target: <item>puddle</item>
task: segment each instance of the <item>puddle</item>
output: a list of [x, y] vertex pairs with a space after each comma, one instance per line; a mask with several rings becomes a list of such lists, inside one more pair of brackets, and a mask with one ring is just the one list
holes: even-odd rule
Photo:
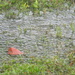
[[[42, 57], [46, 55], [47, 57], [51, 57], [57, 55], [61, 56], [63, 57], [66, 52], [70, 50], [73, 50], [75, 45], [75, 32], [71, 29], [70, 25], [72, 22], [74, 26], [75, 24], [75, 11], [74, 13], [75, 7], [73, 7], [69, 10], [63, 11], [56, 10], [58, 11], [55, 10], [54, 12], [48, 12], [44, 15], [35, 17], [36, 16], [30, 15], [25, 15], [20, 19], [7, 19], [3, 16], [5, 15], [0, 15], [0, 57], [1, 57], [0, 61], [5, 59], [5, 60], [10, 58], [13, 59], [13, 57], [9, 56], [6, 51], [8, 50], [8, 47], [13, 47], [17, 48], [22, 51], [26, 53], [25, 54], [29, 57], [28, 58], [32, 56], [37, 57]], [[55, 28], [59, 27], [58, 28], [58, 29]], [[25, 56], [24, 58], [26, 58]]]

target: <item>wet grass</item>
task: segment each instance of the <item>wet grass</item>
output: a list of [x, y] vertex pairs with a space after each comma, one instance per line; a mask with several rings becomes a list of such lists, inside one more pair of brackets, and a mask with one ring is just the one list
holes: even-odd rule
[[[42, 11], [45, 13], [47, 11], [52, 11], [52, 9], [57, 9], [57, 8], [61, 9], [66, 8], [64, 4], [65, 3], [69, 4], [68, 5], [69, 8], [71, 5], [72, 4], [74, 4], [74, 0], [40, 0], [42, 1], [38, 0], [21, 0], [23, 1], [15, 0], [0, 0], [0, 9], [1, 11], [0, 12], [5, 11], [7, 11], [8, 13], [7, 12], [6, 17], [9, 18], [15, 18], [15, 16], [19, 15], [12, 11], [10, 12], [9, 10], [9, 13], [8, 11], [9, 9], [14, 10], [19, 10], [21, 12], [29, 11], [33, 11], [33, 14], [37, 13], [41, 13], [39, 12]], [[59, 8], [59, 6], [60, 6], [60, 7]], [[14, 16], [13, 17], [13, 15], [14, 15]]]
[[75, 27], [74, 23], [70, 23], [70, 27], [73, 33], [74, 31], [75, 33]]
[[27, 29], [25, 28], [23, 29], [24, 35], [25, 35], [27, 31]]
[[1, 68], [0, 66], [0, 75], [74, 75], [75, 73], [75, 67], [74, 69], [75, 65], [75, 62], [74, 64], [75, 58], [74, 60], [75, 56], [74, 54], [75, 52], [74, 51], [72, 52], [67, 55], [67, 59], [62, 59], [57, 56], [56, 56], [52, 58], [46, 58], [44, 57], [43, 59], [39, 58], [32, 57], [31, 59], [25, 62], [24, 61], [23, 59], [14, 60], [8, 61], [4, 63], [3, 64]]
[[[45, 58], [45, 57], [41, 59], [41, 58], [30, 57], [33, 59], [26, 61], [28, 62], [23, 62], [25, 61], [20, 59], [16, 60], [13, 60], [5, 62], [3, 64], [0, 68], [0, 75], [74, 75], [75, 73], [75, 52], [73, 51], [67, 54], [67, 58], [63, 59], [58, 57], [58, 56], [51, 58]], [[38, 4], [39, 2], [39, 0], [35, 0], [37, 1], [31, 0], [29, 1], [35, 1], [31, 3], [33, 3], [32, 7], [31, 4], [25, 3], [21, 3], [21, 7], [20, 4], [20, 2], [17, 6], [16, 3], [19, 0], [16, 0], [17, 1], [13, 0], [10, 1], [8, 0], [9, 1], [5, 0], [7, 1], [3, 0], [4, 1], [1, 0], [2, 4], [0, 6], [0, 10], [6, 10], [11, 8], [12, 6], [15, 9], [14, 7], [16, 4], [16, 8], [18, 9], [20, 5], [20, 10], [24, 11], [23, 10], [23, 9], [25, 10], [29, 8], [30, 8], [34, 11], [32, 12], [36, 11], [37, 12], [41, 10], [45, 13], [48, 9], [48, 8], [52, 7], [53, 8], [58, 7], [58, 4], [62, 3], [60, 2], [61, 1], [65, 1], [64, 0], [60, 0], [59, 2], [59, 0], [58, 1], [57, 3], [56, 0], [52, 0], [51, 5], [52, 6], [46, 6], [49, 4], [44, 4], [45, 3], [47, 3], [46, 0], [41, 0], [40, 4], [41, 5]], [[43, 47], [49, 46], [49, 44], [47, 42], [49, 41], [47, 37], [46, 36], [42, 36], [40, 39], [42, 42]], [[56, 28], [56, 34], [57, 38], [62, 38], [62, 31], [60, 27], [58, 25]], [[11, 11], [12, 12], [6, 13], [6, 15], [5, 16], [10, 19], [13, 18], [17, 17], [16, 16], [16, 13]], [[18, 29], [19, 35], [23, 33], [26, 34], [27, 30], [26, 28], [22, 30], [20, 26], [18, 26]], [[73, 32], [75, 31], [74, 28], [75, 28], [73, 22], [72, 24], [71, 22], [70, 27]], [[15, 38], [14, 41], [15, 42], [17, 43], [18, 42], [18, 38]], [[23, 41], [19, 41], [20, 45], [21, 47], [23, 42]], [[6, 41], [6, 44], [9, 45], [10, 43], [10, 41]], [[5, 31], [1, 33], [5, 34], [8, 33], [6, 32], [8, 31]], [[50, 24], [50, 28], [53, 28], [52, 24], [51, 26]], [[13, 36], [13, 34], [10, 35], [9, 33], [9, 36]], [[56, 13], [57, 17], [59, 13]], [[42, 2], [43, 1], [43, 4], [42, 4], [41, 4]], [[50, 44], [53, 46], [55, 45]], [[38, 9], [38, 5], [39, 5], [39, 7]], [[42, 9], [41, 7], [43, 5]], [[66, 26], [65, 24], [64, 26]], [[3, 9], [4, 8], [6, 9]], [[36, 46], [35, 47], [36, 49]]]
[[9, 10], [9, 11], [5, 13], [5, 17], [9, 19], [15, 19], [19, 14], [14, 12], [14, 11]]
[[58, 25], [56, 28], [56, 37], [61, 38], [62, 38], [62, 32], [60, 27]]

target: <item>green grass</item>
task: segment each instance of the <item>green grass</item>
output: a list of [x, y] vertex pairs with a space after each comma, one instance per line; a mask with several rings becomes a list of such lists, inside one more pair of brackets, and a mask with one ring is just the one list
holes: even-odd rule
[[75, 33], [75, 27], [74, 23], [70, 23], [70, 27], [73, 33], [74, 31]]
[[74, 51], [73, 53], [69, 53], [69, 55], [66, 55], [69, 57], [66, 59], [62, 59], [56, 56], [57, 57], [49, 58], [44, 58], [42, 59], [38, 58], [34, 58], [34, 57], [30, 60], [28, 60], [28, 61], [24, 63], [25, 62], [22, 63], [23, 60], [17, 60], [19, 61], [13, 60], [3, 63], [2, 67], [0, 69], [0, 75], [74, 75], [75, 73], [75, 65], [73, 61], [73, 64], [71, 64], [73, 59], [74, 62], [75, 60], [74, 58], [72, 58], [74, 55]]
[[61, 38], [62, 38], [62, 31], [60, 27], [58, 25], [56, 28], [56, 37]]
[[[1, 11], [9, 10], [9, 9], [17, 9], [21, 11], [25, 11], [29, 9], [29, 10], [32, 10], [34, 13], [35, 11], [39, 11], [41, 10], [44, 11], [45, 9], [50, 9], [50, 8], [58, 8], [60, 6], [61, 7], [62, 5], [65, 6], [63, 5], [65, 2], [68, 3], [68, 5], [71, 5], [72, 3], [74, 3], [72, 0], [0, 0], [0, 9]], [[61, 6], [60, 6], [61, 5]]]
[[[43, 12], [44, 15], [47, 11], [51, 11], [50, 12], [54, 10], [55, 9], [63, 10], [64, 9], [69, 9], [72, 4], [73, 6], [74, 2], [73, 0], [0, 0], [0, 13], [6, 12], [5, 15], [6, 18], [8, 19], [12, 19], [19, 18], [18, 15], [22, 12], [24, 14], [26, 14], [26, 12], [31, 11], [33, 12], [33, 15], [40, 15], [40, 11], [44, 11]], [[67, 3], [69, 5], [67, 7], [63, 4]], [[13, 11], [18, 10], [18, 13], [17, 13]]]

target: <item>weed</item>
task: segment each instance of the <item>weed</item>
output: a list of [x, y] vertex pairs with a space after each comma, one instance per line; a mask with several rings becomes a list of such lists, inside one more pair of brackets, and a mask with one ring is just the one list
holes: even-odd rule
[[62, 38], [62, 32], [60, 27], [58, 25], [56, 28], [56, 36], [60, 38]]
[[18, 27], [19, 35], [22, 34], [22, 29], [19, 24]]
[[71, 66], [75, 64], [75, 51], [70, 51], [72, 52], [69, 52], [67, 56], [68, 56], [69, 60], [70, 67]]
[[48, 42], [48, 39], [46, 35], [44, 35], [40, 37], [40, 39], [44, 44], [44, 42]]
[[5, 34], [9, 31], [3, 31], [2, 34]]
[[12, 11], [9, 11], [5, 13], [5, 17], [8, 19], [15, 19], [18, 15], [18, 14]]
[[73, 33], [74, 31], [75, 33], [75, 26], [73, 22], [72, 24], [71, 22], [70, 27]]
[[15, 38], [14, 41], [15, 42], [17, 43], [18, 42], [18, 38]]
[[25, 35], [27, 31], [27, 29], [26, 28], [23, 29], [24, 33]]

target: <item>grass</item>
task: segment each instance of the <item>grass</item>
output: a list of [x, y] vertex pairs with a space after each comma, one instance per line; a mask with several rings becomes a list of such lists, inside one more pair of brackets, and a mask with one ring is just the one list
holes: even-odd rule
[[[49, 10], [50, 8], [59, 8], [59, 5], [61, 8], [62, 6], [64, 7], [64, 5], [63, 4], [66, 2], [66, 3], [68, 3], [69, 6], [75, 2], [73, 0], [22, 0], [20, 1], [20, 0], [0, 0], [0, 9], [1, 11], [9, 10], [9, 9], [15, 9], [15, 10], [17, 9], [20, 10], [20, 13], [22, 11], [22, 12], [27, 10], [30, 10], [34, 12], [38, 12], [39, 13], [39, 11], [46, 11]], [[60, 5], [61, 5], [61, 6]], [[46, 9], [46, 10], [45, 10]]]
[[75, 33], [75, 27], [74, 23], [70, 23], [70, 27], [73, 33], [74, 31]]
[[[37, 58], [33, 57], [32, 59], [27, 61], [28, 62], [22, 62], [25, 60], [19, 60], [21, 59], [8, 61], [6, 63], [6, 60], [0, 68], [0, 75], [74, 75], [75, 73], [75, 53], [74, 51], [69, 53], [68, 52], [67, 59], [66, 58], [64, 59], [57, 57], [58, 56], [51, 58]], [[49, 9], [52, 10], [49, 8], [58, 8], [59, 6], [60, 5], [64, 3], [66, 1], [64, 0], [50, 0], [52, 1], [46, 0], [20, 0], [22, 1], [18, 0], [0, 0], [0, 9], [1, 11], [5, 11], [11, 9], [15, 9], [15, 10], [17, 9], [23, 12], [30, 9], [31, 10], [34, 12], [39, 12], [41, 10], [45, 12]], [[6, 17], [10, 19], [12, 18], [16, 18], [14, 17], [17, 16], [17, 14], [15, 12], [11, 11], [10, 11], [4, 15], [6, 16]], [[60, 27], [58, 25], [56, 28], [56, 36], [60, 38], [62, 37], [62, 32]], [[27, 30], [26, 28], [22, 30], [20, 26], [18, 26], [19, 36], [22, 33], [26, 34]], [[46, 36], [42, 36], [40, 40], [44, 43], [44, 42], [48, 42], [48, 40]], [[70, 26], [73, 32], [75, 31], [74, 28], [74, 24], [70, 24]], [[16, 39], [14, 39], [15, 42], [19, 42], [18, 41], [17, 37]], [[11, 41], [6, 41], [6, 44], [9, 44], [10, 42]], [[70, 1], [69, 3], [68, 1], [69, 6], [71, 5]], [[3, 34], [7, 33], [8, 32], [3, 32]], [[42, 44], [45, 46], [46, 46], [46, 44]], [[73, 0], [68, 0], [71, 1]], [[22, 42], [21, 40], [20, 43]], [[57, 14], [58, 16], [58, 13]]]
[[18, 15], [18, 13], [16, 13], [13, 11], [9, 10], [9, 11], [5, 13], [5, 17], [9, 19], [15, 19]]
[[58, 25], [56, 28], [56, 37], [61, 38], [62, 38], [62, 31], [60, 27]]
[[0, 75], [74, 75], [75, 73], [75, 63], [72, 61], [75, 61], [75, 59], [71, 57], [74, 57], [75, 55], [74, 54], [75, 52], [72, 52], [67, 55], [67, 59], [62, 59], [56, 56], [52, 58], [44, 58], [46, 57], [42, 58], [44, 59], [38, 58], [33, 57], [31, 60], [29, 60], [26, 62], [25, 63], [21, 61], [25, 61], [21, 59], [16, 60], [18, 61], [14, 60], [13, 60], [3, 63], [2, 67], [0, 67]]
[[20, 25], [18, 25], [18, 29], [19, 35], [22, 34], [22, 30], [23, 31]]
[[[19, 17], [18, 17], [21, 12], [24, 14], [26, 14], [26, 12], [31, 11], [33, 12], [33, 15], [38, 15], [36, 14], [41, 15], [40, 12], [40, 11], [44, 11], [43, 12], [44, 15], [47, 11], [51, 11], [50, 12], [54, 10], [52, 9], [59, 9], [60, 10], [67, 9], [71, 8], [69, 7], [74, 4], [74, 0], [0, 0], [0, 13], [6, 12], [5, 15], [6, 18], [8, 19], [12, 19], [21, 18]], [[68, 6], [67, 7], [63, 4], [67, 3]], [[18, 10], [18, 13], [15, 12], [15, 10]]]
[[26, 34], [27, 30], [25, 27], [23, 30], [24, 34]]

